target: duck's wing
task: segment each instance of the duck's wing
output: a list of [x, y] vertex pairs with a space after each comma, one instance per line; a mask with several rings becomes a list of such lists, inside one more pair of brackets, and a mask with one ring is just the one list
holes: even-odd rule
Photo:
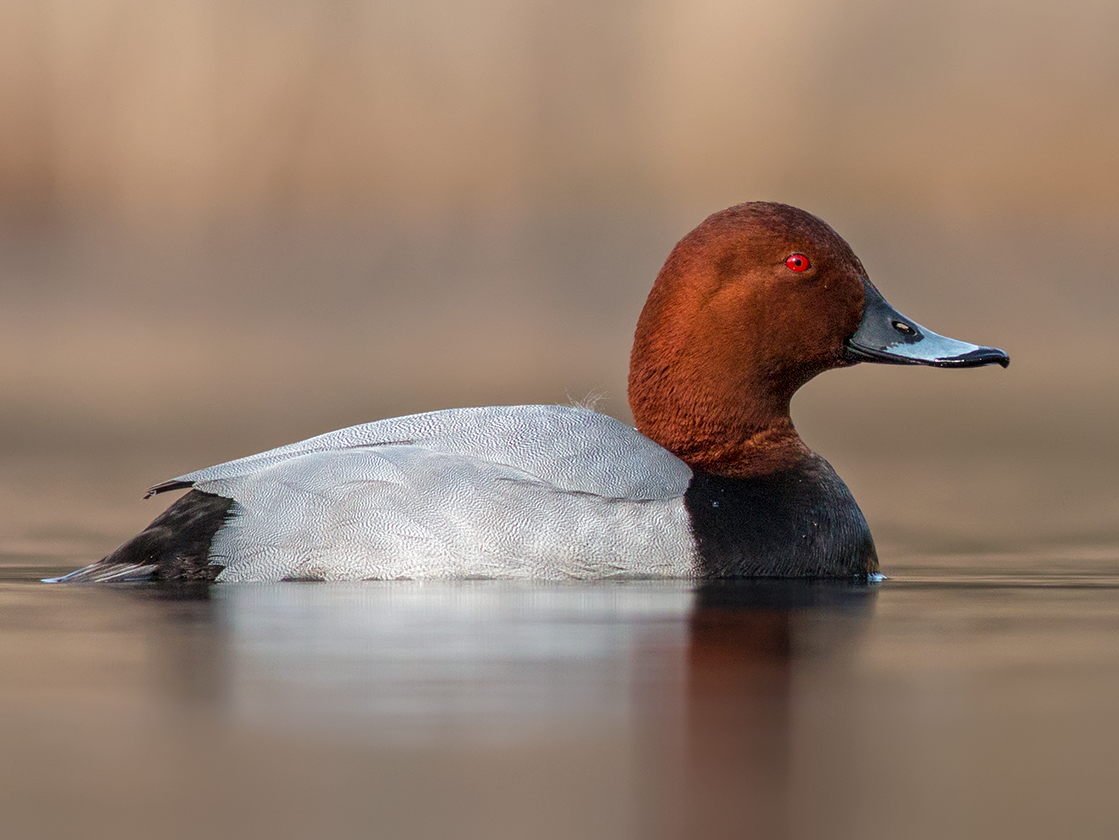
[[[672, 454], [617, 420], [578, 407], [518, 406], [450, 410], [398, 418], [353, 427], [182, 476], [156, 488], [192, 487], [199, 496], [230, 500], [230, 507], [217, 518], [206, 561], [222, 566], [221, 580], [334, 579], [422, 577], [600, 577], [610, 575], [683, 575], [695, 566], [683, 498], [692, 474], [689, 468]], [[140, 564], [151, 561], [131, 556], [121, 549], [105, 559]]]
[[507, 466], [566, 490], [613, 498], [648, 499], [668, 498], [684, 493], [692, 473], [682, 461], [632, 428], [611, 417], [579, 407], [532, 405], [450, 409], [383, 420], [351, 427], [184, 475], [151, 489], [152, 495], [168, 489], [211, 486], [248, 476], [290, 460], [320, 453], [332, 453], [410, 445], [432, 453], [470, 458]]

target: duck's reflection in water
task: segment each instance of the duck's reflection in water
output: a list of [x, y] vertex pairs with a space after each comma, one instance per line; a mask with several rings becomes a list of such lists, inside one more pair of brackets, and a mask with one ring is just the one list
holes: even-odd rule
[[[464, 837], [551, 836], [703, 838], [790, 836], [797, 817], [794, 747], [797, 716], [814, 701], [805, 674], [843, 661], [857, 639], [875, 597], [875, 586], [809, 581], [736, 581], [698, 586], [681, 582], [544, 585], [480, 581], [451, 583], [286, 584], [116, 590], [117, 613], [129, 602], [145, 641], [148, 696], [161, 707], [190, 705], [216, 725], [200, 738], [208, 752], [249, 768], [243, 777], [245, 800], [286, 815], [293, 805], [309, 783], [299, 768], [313, 765], [330, 820], [353, 808], [366, 820], [404, 828], [415, 823]], [[333, 802], [338, 790], [369, 789], [362, 798]]]
[[799, 669], [817, 667], [846, 654], [856, 639], [873, 602], [876, 587], [845, 582], [789, 580], [744, 580], [706, 584], [699, 589], [690, 619], [686, 674], [686, 770], [684, 801], [675, 832], [684, 837], [727, 838], [755, 837], [778, 838], [789, 836], [798, 819], [793, 750]]
[[128, 596], [135, 613], [136, 628], [147, 635], [153, 653], [148, 657], [150, 686], [158, 693], [176, 703], [205, 709], [221, 708], [229, 696], [230, 678], [229, 645], [220, 605], [211, 595], [211, 584], [190, 582], [120, 587], [114, 594]]

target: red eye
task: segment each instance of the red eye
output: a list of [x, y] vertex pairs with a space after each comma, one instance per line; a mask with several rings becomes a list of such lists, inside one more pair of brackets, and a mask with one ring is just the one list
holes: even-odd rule
[[810, 268], [810, 263], [808, 259], [805, 255], [798, 253], [794, 253], [787, 258], [785, 262], [788, 269], [795, 272], [803, 272]]

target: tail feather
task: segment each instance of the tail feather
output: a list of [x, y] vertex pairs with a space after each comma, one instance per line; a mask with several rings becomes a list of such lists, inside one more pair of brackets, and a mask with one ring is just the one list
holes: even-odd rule
[[109, 563], [103, 560], [59, 577], [42, 579], [46, 583], [115, 583], [144, 582], [153, 580], [158, 568], [155, 564], [141, 564]]

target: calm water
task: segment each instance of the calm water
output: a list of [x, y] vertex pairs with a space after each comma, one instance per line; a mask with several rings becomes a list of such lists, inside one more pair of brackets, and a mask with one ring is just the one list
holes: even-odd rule
[[197, 589], [60, 587], [37, 583], [45, 567], [5, 567], [0, 578], [0, 806], [13, 837], [179, 837], [312, 836], [513, 838], [740, 837], [1115, 837], [1119, 829], [1113, 786], [1119, 758], [1119, 558], [1095, 557], [1091, 563], [1022, 562], [1045, 573], [986, 571], [958, 555], [945, 567], [899, 574], [877, 585], [748, 582], [700, 587], [672, 582], [532, 586], [499, 582], [233, 585]]

